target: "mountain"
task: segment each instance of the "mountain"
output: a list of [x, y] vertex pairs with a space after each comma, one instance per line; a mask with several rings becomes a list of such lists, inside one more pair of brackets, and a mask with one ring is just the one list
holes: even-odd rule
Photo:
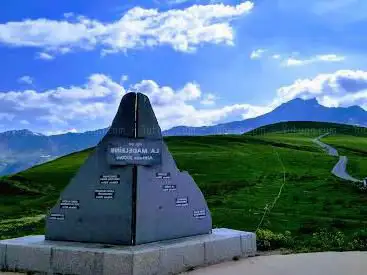
[[[82, 133], [69, 133], [65, 134], [48, 136], [32, 132], [26, 129], [9, 131], [0, 134], [0, 175], [12, 174], [30, 167], [56, 158], [74, 152], [95, 146], [98, 142], [105, 134], [108, 128]], [[164, 136], [180, 136], [230, 134], [241, 134], [252, 130], [259, 127], [284, 121], [309, 121], [330, 122], [363, 126], [367, 126], [367, 111], [358, 106], [354, 106], [346, 108], [331, 108], [325, 107], [319, 104], [316, 99], [307, 100], [295, 99], [281, 105], [269, 113], [253, 118], [245, 120], [226, 123], [212, 126], [196, 127], [178, 126], [162, 132]]]
[[259, 127], [283, 121], [305, 121], [326, 122], [355, 125], [365, 127], [367, 126], [367, 111], [358, 106], [353, 106], [346, 108], [339, 107], [329, 108], [319, 104], [316, 99], [305, 100], [299, 99], [295, 99], [279, 106], [269, 113], [253, 118], [240, 121], [236, 121], [212, 126], [192, 127], [181, 126], [172, 128], [164, 132], [165, 135], [174, 136], [201, 135], [230, 134], [241, 134]]
[[91, 147], [95, 146], [107, 131], [107, 128], [83, 133], [69, 133], [58, 135], [47, 136], [29, 131], [25, 129], [21, 130], [14, 130], [0, 133], [0, 175], [12, 174], [38, 164], [55, 159], [55, 158]]

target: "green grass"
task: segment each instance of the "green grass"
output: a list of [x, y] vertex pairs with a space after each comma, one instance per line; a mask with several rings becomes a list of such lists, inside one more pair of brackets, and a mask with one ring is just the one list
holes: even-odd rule
[[256, 129], [245, 134], [248, 135], [255, 135], [253, 136], [265, 135], [269, 133], [279, 133], [284, 134], [295, 133], [303, 135], [313, 135], [317, 136], [327, 132], [331, 134], [342, 134], [352, 136], [367, 137], [367, 128], [363, 127], [359, 127], [345, 124], [331, 123], [318, 122], [302, 121], [298, 121], [294, 122], [283, 122], [267, 125]]
[[[172, 137], [166, 138], [166, 142], [180, 169], [188, 171], [204, 193], [213, 217], [214, 227], [224, 227], [250, 231], [258, 230], [260, 249], [284, 247], [299, 251], [306, 250], [330, 250], [367, 249], [367, 194], [335, 177], [330, 172], [338, 159], [327, 155], [312, 142], [312, 138], [319, 136], [323, 132], [305, 131], [272, 131], [268, 129], [260, 135], [249, 134], [238, 136]], [[5, 179], [8, 187], [13, 181], [14, 187], [11, 194], [4, 193], [0, 188], [0, 237], [11, 237], [42, 232], [43, 220], [39, 218], [57, 201], [60, 192], [85, 160], [92, 149], [88, 149], [27, 170]], [[343, 135], [330, 136], [336, 142], [340, 142], [350, 153], [361, 147], [366, 151], [364, 135], [348, 135], [343, 125]], [[352, 158], [364, 159], [359, 152], [350, 154]], [[325, 237], [336, 241], [325, 244]], [[316, 128], [314, 124], [308, 123], [309, 128]], [[324, 130], [332, 126], [324, 124]], [[362, 159], [360, 165], [367, 167]], [[10, 224], [14, 224], [13, 230], [9, 229]], [[323, 128], [317, 123], [318, 129]], [[30, 220], [23, 219], [30, 216]]]

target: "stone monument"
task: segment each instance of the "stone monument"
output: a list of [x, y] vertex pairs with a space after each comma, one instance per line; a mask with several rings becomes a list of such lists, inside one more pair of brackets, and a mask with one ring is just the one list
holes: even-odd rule
[[148, 97], [140, 93], [128, 93], [122, 99], [116, 116], [108, 132], [62, 193], [60, 199], [47, 218], [46, 231], [46, 239], [50, 240], [133, 245], [157, 241], [210, 233], [212, 226], [211, 217], [203, 195], [188, 172], [180, 172], [176, 165], [174, 160], [163, 140], [162, 134]]
[[252, 233], [222, 228], [213, 230], [211, 216], [203, 195], [189, 174], [178, 169], [173, 158], [163, 140], [160, 128], [148, 98], [140, 93], [128, 93], [122, 99], [116, 115], [109, 130], [61, 194], [59, 200], [46, 216], [46, 235], [29, 236], [0, 241], [0, 270], [30, 272], [34, 274], [121, 275], [131, 275], [176, 274], [196, 267], [208, 265], [243, 256], [254, 256], [256, 252], [256, 235]]

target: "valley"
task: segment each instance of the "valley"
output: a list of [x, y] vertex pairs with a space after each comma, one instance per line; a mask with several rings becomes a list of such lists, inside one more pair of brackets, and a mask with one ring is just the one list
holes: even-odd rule
[[[193, 177], [205, 196], [212, 214], [214, 227], [224, 227], [249, 231], [257, 231], [259, 242], [259, 249], [263, 250], [284, 248], [296, 251], [351, 250], [367, 250], [367, 194], [354, 186], [334, 176], [330, 172], [338, 160], [326, 154], [312, 139], [318, 137], [326, 129], [333, 129], [333, 134], [322, 139], [324, 143], [329, 143], [349, 157], [348, 172], [353, 176], [360, 178], [367, 176], [366, 147], [367, 132], [348, 126], [336, 124], [304, 122], [292, 122], [269, 125], [243, 135], [175, 137], [166, 137], [165, 140], [180, 169], [188, 171]], [[42, 233], [44, 226], [43, 216], [58, 198], [60, 192], [94, 148], [90, 148], [34, 167], [11, 176], [0, 178], [0, 219], [0, 238], [7, 238], [32, 234]]]
[[[367, 111], [357, 106], [329, 108], [319, 104], [316, 99], [305, 100], [297, 98], [282, 104], [270, 112], [256, 117], [243, 120], [224, 123], [208, 126], [195, 127], [179, 126], [168, 129], [161, 133], [165, 136], [194, 136], [217, 135], [242, 134], [257, 129], [257, 135], [262, 134], [263, 126], [269, 125], [283, 121], [315, 121], [316, 129], [313, 129], [314, 134], [328, 132], [333, 133], [333, 129], [327, 129], [336, 126], [342, 135], [344, 130], [348, 130], [348, 136], [352, 131], [356, 136], [358, 131], [365, 132], [364, 128], [351, 126], [340, 126], [350, 124], [367, 127]], [[51, 160], [55, 158], [95, 146], [98, 142], [105, 134], [108, 128], [95, 130], [79, 133], [68, 133], [48, 136], [33, 132], [27, 129], [8, 131], [0, 134], [0, 175], [7, 175], [19, 172], [38, 164]], [[292, 131], [292, 124], [282, 124], [282, 131]], [[310, 134], [310, 129], [306, 128], [301, 129], [306, 134]], [[322, 122], [317, 125], [316, 121], [322, 121], [330, 124], [322, 126]]]

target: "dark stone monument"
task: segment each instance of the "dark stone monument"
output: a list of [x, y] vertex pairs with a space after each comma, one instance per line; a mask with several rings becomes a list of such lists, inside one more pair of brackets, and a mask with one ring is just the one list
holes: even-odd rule
[[46, 240], [86, 242], [112, 244], [135, 245], [157, 241], [210, 233], [212, 227], [211, 216], [203, 195], [188, 172], [180, 172], [163, 140], [160, 128], [150, 103], [148, 97], [140, 93], [128, 93], [122, 99], [116, 116], [109, 130], [66, 188], [61, 194], [59, 201], [51, 210], [46, 220]]

